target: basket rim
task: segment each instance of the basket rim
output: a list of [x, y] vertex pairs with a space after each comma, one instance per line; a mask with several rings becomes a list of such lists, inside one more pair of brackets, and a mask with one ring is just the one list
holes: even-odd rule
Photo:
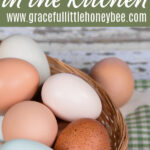
[[[52, 62], [58, 65], [60, 65], [60, 64], [67, 68], [70, 72], [71, 69], [73, 73], [75, 69], [76, 71], [90, 79], [96, 86], [97, 87], [100, 89], [103, 94], [105, 94], [105, 96], [107, 96], [108, 101], [109, 99], [109, 104], [110, 104], [117, 117], [119, 123], [120, 123], [119, 125], [122, 131], [123, 136], [118, 147], [118, 150], [127, 150], [128, 148], [128, 129], [125, 121], [120, 111], [111, 100], [106, 91], [92, 78], [87, 74], [78, 69], [67, 64], [63, 62], [56, 58], [54, 58], [50, 56], [47, 55], [47, 57], [48, 61]], [[50, 66], [50, 68], [52, 68], [55, 66]]]

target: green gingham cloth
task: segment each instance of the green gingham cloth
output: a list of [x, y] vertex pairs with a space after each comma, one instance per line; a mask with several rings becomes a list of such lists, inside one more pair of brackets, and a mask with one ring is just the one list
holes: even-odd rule
[[[133, 110], [134, 112], [127, 115], [125, 119], [128, 126], [129, 140], [128, 150], [150, 150], [150, 105], [145, 105], [137, 107], [136, 110]], [[143, 80], [141, 81], [135, 81], [135, 89], [138, 90], [145, 90], [149, 88], [150, 88], [150, 81], [147, 81]]]
[[144, 90], [150, 88], [150, 80], [136, 80], [135, 83], [135, 89], [138, 90]]

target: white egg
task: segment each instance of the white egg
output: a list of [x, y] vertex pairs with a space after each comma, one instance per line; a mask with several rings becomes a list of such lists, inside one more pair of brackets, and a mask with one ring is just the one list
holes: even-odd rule
[[13, 36], [6, 38], [8, 39], [3, 40], [1, 44], [0, 45], [0, 58], [9, 58], [7, 57], [15, 58], [19, 58], [27, 61], [33, 65], [38, 71], [40, 76], [40, 83], [42, 84], [50, 75], [50, 71], [48, 62], [46, 58], [46, 56], [35, 41], [25, 36], [19, 35], [15, 35]]
[[85, 81], [79, 77], [75, 75], [66, 73], [62, 73], [51, 76], [47, 79], [43, 86], [42, 91], [42, 98], [44, 103], [54, 112], [56, 116], [62, 119], [67, 121], [71, 121], [82, 118], [88, 118], [97, 119], [101, 113], [102, 107], [100, 99], [95, 90]]
[[4, 141], [3, 135], [2, 132], [2, 124], [4, 116], [2, 114], [0, 117], [0, 143]]

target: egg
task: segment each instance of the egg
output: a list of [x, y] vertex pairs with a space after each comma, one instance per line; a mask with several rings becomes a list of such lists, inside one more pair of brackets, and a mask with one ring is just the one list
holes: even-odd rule
[[54, 146], [54, 149], [57, 150], [110, 150], [110, 141], [109, 136], [106, 129], [105, 130], [104, 126], [97, 121], [92, 119], [79, 119], [81, 120], [77, 120], [71, 123], [62, 131], [58, 137]]
[[2, 114], [0, 117], [0, 142], [3, 142], [4, 140], [2, 130], [2, 124], [4, 116]]
[[35, 141], [22, 139], [15, 139], [17, 140], [13, 140], [9, 141], [2, 145], [2, 147], [0, 149], [3, 150], [52, 150], [52, 149], [43, 144], [39, 143]]
[[44, 105], [40, 103], [32, 101], [23, 101], [25, 102], [21, 102], [11, 107], [6, 113], [3, 121], [2, 128], [3, 134], [5, 141], [7, 141], [15, 139], [27, 139], [36, 141], [44, 144], [50, 146], [52, 145], [56, 137], [58, 129], [58, 127], [56, 119], [52, 112]]
[[117, 107], [120, 107], [127, 103], [132, 95], [134, 90], [134, 78], [130, 69], [126, 63], [118, 58], [112, 57], [111, 58], [107, 58], [100, 61], [93, 67], [90, 73], [91, 76], [99, 83], [102, 88], [106, 90], [111, 99]]
[[101, 102], [99, 97], [95, 91], [89, 84], [79, 77], [75, 75], [67, 73], [60, 73], [52, 76], [47, 79], [42, 88], [42, 97], [43, 103], [47, 105], [54, 113], [57, 117], [67, 121], [71, 121], [82, 118], [91, 118], [95, 119], [99, 117], [101, 113], [102, 107]]
[[23, 60], [14, 58], [6, 58], [4, 59], [0, 59], [0, 111], [1, 115], [3, 113], [10, 107], [16, 103], [22, 101], [26, 100], [30, 100], [34, 95], [39, 85], [39, 75], [36, 69], [29, 63]]
[[50, 75], [50, 70], [48, 62], [44, 53], [35, 41], [28, 37], [21, 35], [13, 35], [15, 36], [11, 36], [2, 41], [2, 42], [0, 45], [0, 58], [17, 58], [25, 60], [32, 64], [38, 71], [40, 76], [40, 84], [42, 84]]

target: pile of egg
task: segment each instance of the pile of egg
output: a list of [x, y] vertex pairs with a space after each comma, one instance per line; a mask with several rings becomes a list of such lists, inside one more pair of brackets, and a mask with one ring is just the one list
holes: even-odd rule
[[[45, 55], [36, 42], [25, 36], [15, 35], [3, 40], [0, 46], [0, 123], [0, 142], [1, 140], [0, 150], [52, 150], [97, 150], [101, 149], [106, 150], [110, 150], [110, 140], [107, 131], [103, 125], [95, 120], [101, 115], [102, 109], [101, 100], [95, 91], [89, 84], [79, 77], [73, 74], [66, 73], [62, 73], [51, 75], [49, 65]], [[41, 101], [39, 102], [36, 98], [37, 91], [41, 93]], [[102, 67], [96, 67], [91, 73], [91, 77], [95, 75], [97, 70]], [[127, 79], [132, 79], [131, 73], [127, 69], [129, 76]], [[131, 88], [130, 94], [132, 91], [132, 86]]]

